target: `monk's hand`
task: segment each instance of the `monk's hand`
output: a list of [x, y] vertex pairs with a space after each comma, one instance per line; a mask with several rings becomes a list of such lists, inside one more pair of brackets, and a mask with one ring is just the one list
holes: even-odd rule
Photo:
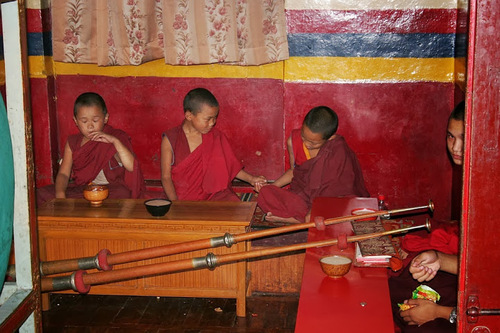
[[435, 276], [441, 267], [439, 258], [437, 252], [433, 250], [429, 250], [421, 253], [412, 260], [409, 270], [410, 273], [414, 279], [420, 282], [432, 280]]
[[254, 189], [257, 193], [258, 192], [265, 186], [269, 184], [266, 182], [256, 182], [254, 185]]
[[90, 140], [100, 142], [113, 144], [117, 139], [113, 136], [105, 133], [101, 131], [97, 131], [90, 134], [89, 135]]
[[[265, 184], [267, 183], [267, 179], [263, 176], [253, 176], [250, 181], [250, 184], [255, 187], [256, 187], [260, 184]], [[259, 189], [263, 187], [261, 185]]]
[[414, 307], [404, 311], [400, 311], [400, 314], [404, 321], [409, 325], [421, 325], [438, 317], [438, 305], [432, 301], [423, 299], [410, 299], [404, 301], [404, 304], [408, 304]]

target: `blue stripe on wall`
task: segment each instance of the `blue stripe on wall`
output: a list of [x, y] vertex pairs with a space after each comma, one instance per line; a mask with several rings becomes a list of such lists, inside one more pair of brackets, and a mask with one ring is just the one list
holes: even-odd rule
[[33, 56], [52, 56], [52, 45], [51, 32], [37, 32], [35, 33], [28, 33], [27, 35], [28, 51], [28, 55]]
[[288, 39], [290, 56], [305, 57], [366, 57], [411, 58], [446, 58], [455, 56], [455, 34], [430, 34], [426, 33], [404, 34], [378, 34], [374, 33], [354, 34], [345, 33], [339, 34], [323, 34], [297, 33], [295, 34], [288, 34]]

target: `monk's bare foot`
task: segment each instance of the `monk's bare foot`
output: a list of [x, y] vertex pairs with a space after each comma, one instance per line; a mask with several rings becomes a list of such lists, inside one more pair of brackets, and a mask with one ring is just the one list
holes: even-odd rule
[[268, 212], [265, 216], [265, 220], [271, 222], [282, 222], [295, 223], [299, 223], [301, 222], [294, 218], [293, 217], [285, 218], [273, 215], [271, 212]]

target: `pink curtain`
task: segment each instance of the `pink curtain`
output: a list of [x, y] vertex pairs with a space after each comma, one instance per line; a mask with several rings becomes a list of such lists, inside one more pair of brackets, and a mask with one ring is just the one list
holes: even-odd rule
[[288, 48], [284, 7], [284, 0], [58, 0], [51, 2], [52, 20], [53, 57], [55, 61], [75, 63], [95, 63], [100, 66], [121, 65], [136, 65], [164, 57], [166, 64], [179, 65], [226, 63], [244, 65], [257, 65], [288, 59]]

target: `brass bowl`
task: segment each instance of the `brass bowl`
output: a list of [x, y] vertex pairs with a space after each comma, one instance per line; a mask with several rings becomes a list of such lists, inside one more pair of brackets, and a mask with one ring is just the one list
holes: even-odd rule
[[105, 185], [101, 185], [89, 184], [84, 188], [83, 195], [86, 200], [89, 201], [91, 206], [93, 207], [97, 207], [101, 206], [104, 200], [108, 197], [109, 193], [108, 187]]
[[332, 278], [339, 278], [343, 276], [348, 273], [351, 267], [352, 261], [350, 258], [344, 256], [336, 255], [333, 255], [320, 258], [320, 264], [323, 271], [327, 275]]

